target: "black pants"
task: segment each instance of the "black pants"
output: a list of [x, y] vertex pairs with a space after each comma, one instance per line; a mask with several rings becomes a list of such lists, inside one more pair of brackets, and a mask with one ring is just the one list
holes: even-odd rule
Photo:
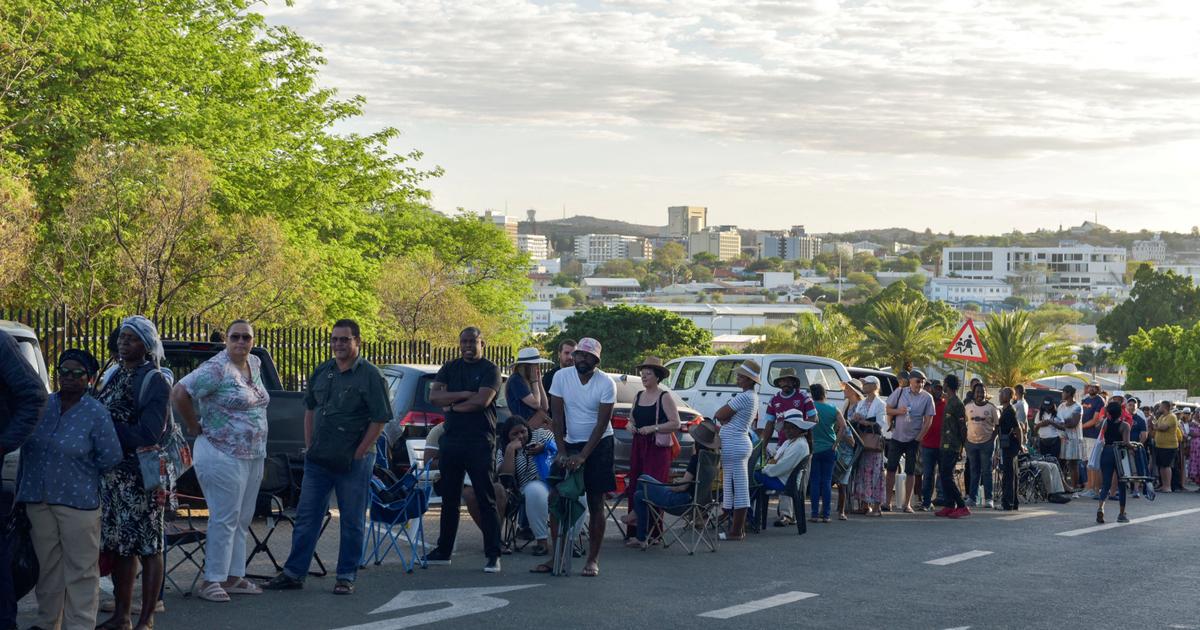
[[1002, 475], [1001, 490], [1002, 494], [1001, 501], [1002, 508], [1006, 510], [1018, 510], [1017, 475], [1017, 449], [1002, 449], [1000, 465]]
[[459, 512], [464, 478], [469, 476], [478, 503], [485, 553], [488, 558], [498, 558], [501, 554], [501, 540], [499, 516], [497, 511], [494, 485], [494, 452], [492, 444], [486, 441], [468, 442], [451, 441], [443, 438], [439, 455], [440, 483], [442, 499], [440, 529], [437, 551], [448, 557], [453, 550], [460, 518]]
[[954, 472], [960, 455], [952, 450], [943, 449], [940, 454], [939, 471], [943, 498], [947, 508], [966, 508], [962, 494], [955, 480]]
[[16, 627], [17, 603], [15, 596], [11, 570], [12, 560], [11, 556], [13, 542], [6, 533], [8, 520], [13, 506], [14, 494], [0, 488], [0, 567], [4, 568], [0, 572], [0, 629], [5, 630]]
[[1039, 438], [1038, 443], [1038, 449], [1041, 454], [1055, 457], [1056, 459], [1061, 457], [1061, 438], [1056, 437], [1054, 438]]

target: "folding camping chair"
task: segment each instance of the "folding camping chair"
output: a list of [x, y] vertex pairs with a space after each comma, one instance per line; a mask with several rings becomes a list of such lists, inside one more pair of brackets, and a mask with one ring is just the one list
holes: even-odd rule
[[[247, 557], [246, 563], [247, 569], [255, 557], [261, 553], [266, 554], [277, 574], [283, 568], [271, 550], [269, 543], [277, 528], [284, 523], [295, 529], [295, 516], [294, 505], [299, 495], [300, 485], [294, 474], [291, 456], [284, 453], [276, 453], [267, 457], [264, 461], [264, 471], [257, 497], [255, 518], [264, 518], [268, 529], [261, 537], [252, 525], [250, 532], [254, 545]], [[317, 552], [313, 558], [320, 570], [308, 572], [311, 576], [320, 577], [327, 575], [327, 569]], [[318, 539], [323, 535], [332, 519], [332, 513], [327, 510], [318, 535]], [[270, 579], [274, 575], [251, 574], [247, 572], [247, 577], [258, 579]]]
[[[365, 566], [370, 558], [375, 565], [380, 565], [391, 551], [395, 551], [406, 572], [411, 573], [419, 560], [422, 568], [428, 567], [425, 562], [423, 517], [429, 506], [430, 487], [419, 483], [420, 468], [412, 468], [398, 480], [390, 468], [386, 452], [387, 446], [386, 439], [381, 437], [377, 443], [377, 458], [370, 484], [370, 503], [368, 513], [367, 529], [360, 566]], [[408, 548], [409, 558], [405, 559], [404, 546]]]
[[[692, 556], [702, 541], [712, 553], [717, 549], [720, 503], [713, 483], [718, 479], [720, 461], [719, 454], [712, 451], [702, 451], [699, 455], [696, 478], [687, 484], [692, 486], [692, 499], [688, 504], [674, 507], [658, 506], [646, 497], [648, 507], [655, 508], [651, 511], [657, 529], [661, 532], [664, 549], [678, 541]], [[644, 480], [640, 483], [662, 486], [683, 486], [683, 482], [660, 483]], [[674, 517], [669, 524], [665, 522], [668, 515]]]
[[584, 495], [583, 470], [579, 469], [569, 473], [555, 469], [548, 480], [557, 491], [551, 502], [551, 512], [556, 518], [557, 529], [552, 556], [552, 576], [568, 576], [571, 569], [571, 560], [575, 552], [581, 533], [586, 526], [583, 517], [587, 510], [581, 500]]
[[[185, 596], [190, 596], [203, 573], [207, 538], [207, 504], [202, 497], [176, 493], [178, 508], [166, 511], [164, 526], [164, 581]], [[188, 565], [196, 570], [187, 590], [181, 588], [172, 575], [177, 569]], [[177, 552], [181, 557], [172, 563], [173, 552]], [[195, 474], [192, 469], [188, 473], [194, 478]]]
[[425, 452], [426, 440], [420, 439], [405, 439], [405, 445], [410, 464], [410, 470], [418, 470], [418, 481], [420, 485], [430, 487], [430, 505], [441, 505], [441, 498], [434, 487], [440, 476], [439, 471], [431, 470], [425, 459]]
[[531, 541], [521, 539], [519, 535], [521, 528], [521, 516], [524, 512], [525, 506], [525, 500], [521, 491], [517, 486], [514, 474], [500, 474], [498, 478], [508, 495], [505, 512], [502, 516], [502, 538], [501, 543], [505, 553], [522, 551]]

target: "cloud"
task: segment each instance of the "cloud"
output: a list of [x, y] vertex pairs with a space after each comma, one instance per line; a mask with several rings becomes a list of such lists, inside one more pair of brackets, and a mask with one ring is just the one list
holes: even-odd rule
[[1200, 136], [1200, 9], [1191, 1], [1051, 0], [997, 2], [908, 0], [859, 2], [814, 1], [618, 0], [540, 4], [519, 0], [358, 0], [297, 0], [295, 7], [270, 7], [271, 21], [289, 24], [323, 45], [330, 63], [324, 79], [346, 92], [367, 95], [374, 115], [411, 120], [560, 128], [582, 137], [628, 140], [648, 130], [680, 131], [718, 139], [778, 142], [793, 151], [831, 151], [996, 158], [1143, 146]]

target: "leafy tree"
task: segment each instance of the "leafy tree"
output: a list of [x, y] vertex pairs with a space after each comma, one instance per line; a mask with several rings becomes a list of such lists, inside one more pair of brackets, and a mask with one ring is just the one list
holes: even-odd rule
[[1035, 318], [1028, 311], [1012, 311], [994, 314], [979, 332], [980, 341], [987, 352], [988, 362], [974, 365], [973, 370], [980, 374], [986, 382], [1001, 386], [1015, 386], [1052, 374], [1074, 358], [1071, 348], [1052, 326]]
[[1059, 331], [1065, 326], [1079, 323], [1083, 318], [1083, 313], [1071, 307], [1052, 303], [1045, 303], [1029, 313], [1030, 320], [1039, 327], [1049, 331]]
[[690, 275], [692, 280], [696, 282], [710, 282], [714, 279], [714, 274], [711, 268], [703, 264], [695, 264], [690, 267]]
[[847, 280], [855, 285], [859, 292], [864, 297], [868, 297], [879, 293], [882, 289], [878, 281], [870, 273], [855, 271], [847, 274]]
[[575, 305], [575, 300], [568, 294], [562, 294], [554, 297], [551, 301], [552, 308], [561, 309], [569, 308]]
[[926, 276], [919, 273], [914, 273], [902, 279], [902, 282], [914, 291], [922, 291], [926, 283]]
[[29, 266], [36, 241], [36, 228], [39, 217], [39, 212], [33, 197], [23, 180], [14, 175], [6, 174], [0, 169], [0, 243], [5, 243], [0, 249], [0, 296], [26, 282], [25, 274]]
[[565, 329], [543, 344], [546, 349], [556, 348], [560, 341], [569, 338], [593, 337], [603, 344], [602, 366], [605, 371], [630, 373], [646, 354], [666, 348], [679, 356], [690, 354], [705, 354], [711, 351], [712, 335], [688, 319], [676, 314], [646, 306], [617, 305], [612, 307], [600, 306], [577, 312], [564, 321]]
[[491, 341], [494, 334], [498, 333], [494, 320], [482, 314], [470, 304], [464, 291], [463, 282], [470, 272], [464, 268], [457, 268], [435, 256], [431, 250], [424, 249], [384, 261], [382, 266], [378, 290], [381, 303], [380, 319], [385, 331], [393, 333], [402, 340], [427, 341], [436, 344], [447, 344], [466, 326], [478, 326]]
[[1130, 292], [1130, 298], [1115, 307], [1097, 323], [1097, 332], [1100, 339], [1110, 344], [1114, 352], [1120, 353], [1129, 347], [1129, 338], [1141, 329], [1149, 329], [1171, 324], [1187, 327], [1200, 320], [1200, 291], [1189, 277], [1177, 275], [1171, 271], [1159, 272], [1144, 264], [1134, 273], [1134, 284]]
[[721, 264], [719, 259], [714, 255], [708, 252], [701, 252], [693, 256], [693, 263], [707, 267], [711, 270], [717, 268]]
[[1158, 389], [1186, 389], [1190, 392], [1200, 391], [1200, 321], [1188, 327], [1174, 324], [1139, 330], [1129, 337], [1128, 346], [1120, 355], [1122, 363], [1127, 367], [1126, 386], [1132, 388], [1142, 387]]
[[1107, 348], [1100, 346], [1085, 345], [1081, 347], [1077, 354], [1077, 359], [1080, 370], [1091, 372], [1098, 371], [1110, 365], [1112, 354]]
[[931, 309], [928, 301], [881, 301], [873, 304], [863, 331], [864, 337], [859, 353], [863, 358], [899, 371], [907, 365], [923, 366], [934, 362], [939, 358], [949, 338], [950, 331]]
[[821, 317], [813, 314], [802, 314], [784, 323], [783, 328], [789, 331], [796, 344], [796, 352], [832, 358], [845, 363], [853, 363], [857, 357], [858, 346], [861, 342], [863, 335], [845, 316], [835, 312], [830, 312]]
[[1014, 309], [1024, 309], [1028, 307], [1028, 300], [1019, 296], [1011, 296], [1003, 299], [1003, 304]]
[[[948, 329], [956, 325], [960, 319], [960, 313], [953, 307], [941, 301], [929, 301], [921, 292], [908, 287], [906, 283], [898, 282], [890, 285], [877, 294], [858, 304], [839, 304], [829, 306], [831, 310], [845, 314], [856, 327], [863, 328], [871, 321], [876, 305], [886, 303], [905, 303], [920, 304], [928, 317], [942, 329]], [[948, 343], [951, 339], [947, 337], [944, 341]]]

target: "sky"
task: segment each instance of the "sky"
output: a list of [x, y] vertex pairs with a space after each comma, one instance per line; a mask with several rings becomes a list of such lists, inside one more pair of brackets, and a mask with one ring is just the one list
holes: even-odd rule
[[595, 0], [552, 2], [517, 0], [296, 0], [293, 6], [271, 0], [261, 9], [270, 23], [289, 26], [324, 49], [323, 85], [366, 97], [365, 115], [340, 129], [362, 133], [393, 125], [404, 134], [389, 147], [398, 153], [421, 149], [425, 166], [442, 166], [446, 175], [429, 183], [436, 210], [506, 210], [522, 219], [531, 207], [542, 220], [580, 214], [665, 226], [668, 205], [707, 205], [710, 223], [779, 230], [800, 223], [815, 233], [891, 227], [989, 234], [1098, 221], [1115, 229], [1187, 231], [1200, 222], [1200, 0], [926, 0]]

